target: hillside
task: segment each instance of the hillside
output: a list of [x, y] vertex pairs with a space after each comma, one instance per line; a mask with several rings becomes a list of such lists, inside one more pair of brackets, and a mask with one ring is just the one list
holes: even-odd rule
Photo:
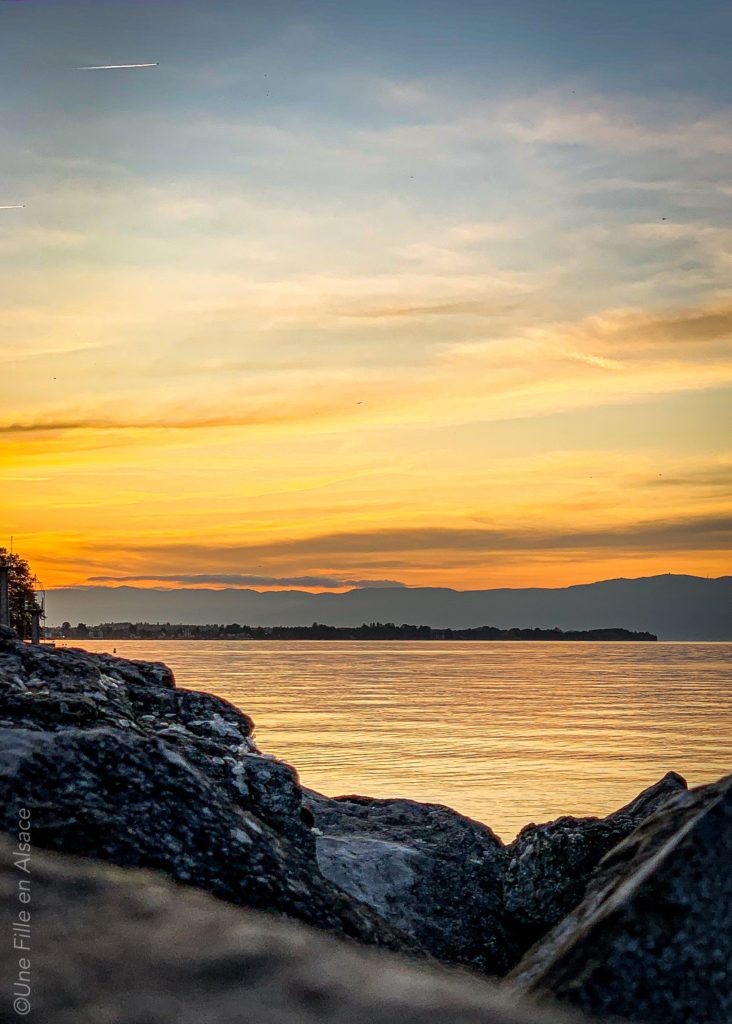
[[127, 587], [84, 587], [52, 589], [47, 596], [48, 624], [135, 621], [183, 623], [243, 623], [256, 626], [274, 625], [293, 626], [320, 622], [335, 626], [357, 626], [369, 621], [417, 622], [437, 628], [467, 629], [482, 626], [576, 630], [618, 628], [655, 633], [660, 640], [732, 640], [732, 576], [715, 579], [670, 575], [635, 579], [619, 579], [562, 588], [542, 588], [459, 591], [446, 588], [405, 588], [357, 589], [342, 593], [313, 594], [303, 591], [258, 592], [246, 589], [192, 589], [168, 590]]

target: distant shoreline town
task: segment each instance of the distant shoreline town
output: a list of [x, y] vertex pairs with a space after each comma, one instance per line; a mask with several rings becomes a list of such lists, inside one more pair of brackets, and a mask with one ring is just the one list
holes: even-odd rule
[[648, 632], [636, 632], [622, 628], [604, 628], [585, 630], [571, 630], [531, 628], [516, 628], [504, 629], [490, 626], [462, 629], [442, 629], [419, 625], [374, 622], [356, 627], [339, 627], [316, 623], [309, 626], [249, 626], [236, 623], [226, 625], [212, 624], [208, 625], [132, 622], [105, 623], [93, 626], [81, 623], [74, 627], [67, 621], [60, 626], [45, 628], [46, 639], [162, 640], [282, 640], [381, 641], [385, 640], [422, 641], [557, 641], [657, 642], [657, 636]]

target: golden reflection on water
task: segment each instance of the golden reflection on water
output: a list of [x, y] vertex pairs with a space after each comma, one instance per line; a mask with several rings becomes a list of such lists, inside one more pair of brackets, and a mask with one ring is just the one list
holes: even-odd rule
[[400, 642], [88, 641], [82, 646], [95, 651], [116, 649], [119, 656], [164, 661], [174, 669], [179, 685], [213, 692], [233, 702], [254, 719], [259, 747], [297, 766], [303, 784], [330, 795], [357, 793], [444, 803], [486, 823], [508, 840], [528, 821], [547, 821], [562, 814], [602, 815], [616, 808], [672, 768], [697, 785], [732, 770], [732, 644]]

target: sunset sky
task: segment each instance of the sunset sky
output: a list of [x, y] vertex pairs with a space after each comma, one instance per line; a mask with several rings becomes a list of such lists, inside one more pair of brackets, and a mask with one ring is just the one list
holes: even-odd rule
[[[732, 8], [726, 0], [584, 0], [325, 2], [18, 1], [0, 3], [0, 208], [0, 235], [0, 458], [3, 468], [1, 545], [13, 542], [48, 587], [125, 580], [160, 585], [352, 586], [383, 579], [415, 586], [549, 586], [666, 572], [721, 575], [730, 571], [732, 436]], [[153, 68], [85, 72], [82, 66], [149, 62]]]

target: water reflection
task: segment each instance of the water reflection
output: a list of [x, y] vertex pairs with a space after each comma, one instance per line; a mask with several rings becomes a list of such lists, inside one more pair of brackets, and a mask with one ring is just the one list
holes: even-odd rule
[[732, 768], [732, 645], [719, 644], [475, 643], [397, 643], [88, 641], [87, 650], [117, 650], [121, 656], [167, 661], [181, 685], [208, 690], [233, 701], [255, 719], [259, 746], [297, 766], [303, 783], [328, 794], [361, 793], [442, 802], [489, 824], [506, 839], [527, 822], [547, 820], [564, 813], [601, 815], [619, 806], [672, 767], [698, 785]]

